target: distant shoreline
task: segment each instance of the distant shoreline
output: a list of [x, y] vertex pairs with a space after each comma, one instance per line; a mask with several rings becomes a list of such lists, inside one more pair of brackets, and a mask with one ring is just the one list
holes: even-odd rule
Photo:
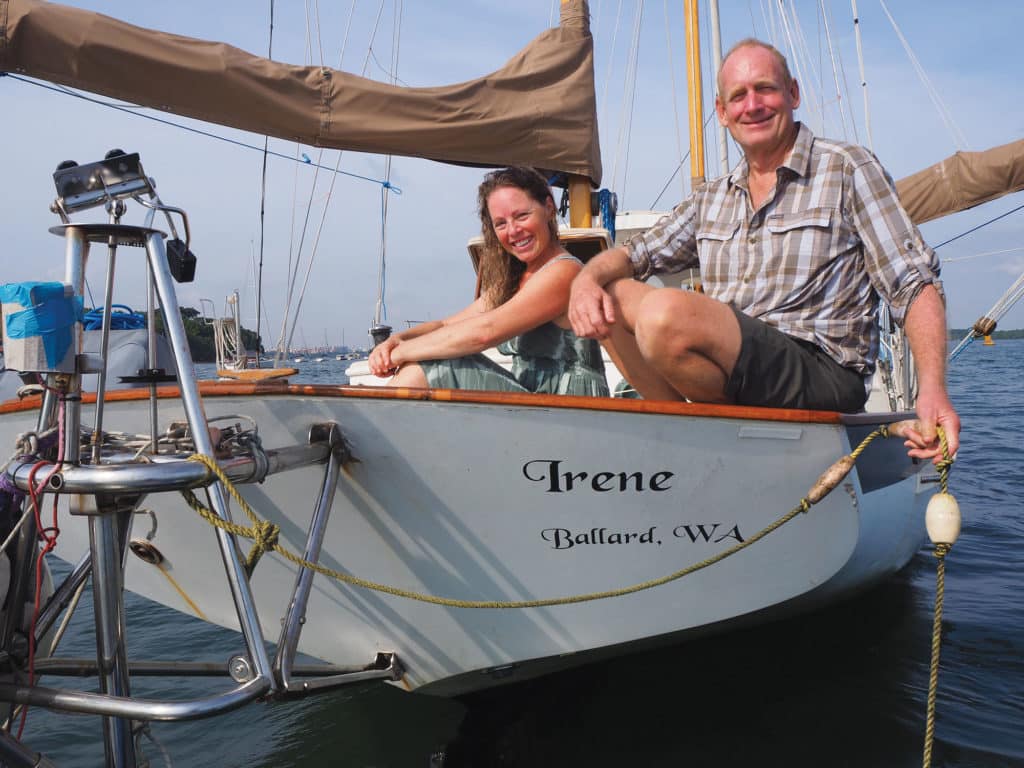
[[[1003, 339], [1019, 339], [1024, 338], [1024, 329], [1013, 329], [1009, 330], [995, 330], [991, 335], [994, 340]], [[966, 336], [972, 330], [969, 328], [958, 329], [954, 328], [949, 330], [949, 338], [958, 340]]]

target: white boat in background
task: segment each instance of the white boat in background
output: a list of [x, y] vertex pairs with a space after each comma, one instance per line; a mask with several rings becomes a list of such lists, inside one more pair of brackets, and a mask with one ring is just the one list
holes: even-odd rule
[[[82, 296], [82, 266], [90, 247], [144, 248], [176, 361], [177, 384], [165, 386], [154, 375], [139, 389], [112, 391], [103, 381], [82, 394], [78, 374], [98, 367], [105, 353], [83, 357], [71, 341], [71, 367], [26, 367], [46, 375], [47, 393], [0, 404], [0, 444], [22, 446], [6, 470], [8, 480], [25, 490], [43, 466], [53, 472], [41, 492], [60, 496], [61, 556], [79, 563], [31, 631], [39, 635], [52, 625], [91, 572], [96, 605], [100, 693], [0, 681], [0, 699], [106, 716], [108, 752], [134, 765], [131, 721], [188, 719], [216, 714], [260, 697], [302, 695], [369, 679], [385, 679], [425, 693], [452, 696], [606, 656], [810, 610], [864, 589], [903, 567], [923, 542], [923, 506], [935, 488], [935, 471], [908, 458], [899, 440], [875, 440], [837, 487], [804, 515], [798, 509], [819, 475], [879, 427], [908, 418], [913, 392], [897, 371], [898, 350], [869, 413], [855, 414], [613, 399], [250, 381], [196, 381], [177, 305], [175, 259], [188, 251], [188, 239], [167, 245], [149, 217], [143, 224], [70, 222], [91, 207], [132, 199], [174, 222], [186, 214], [160, 201], [137, 156], [120, 154], [56, 175], [65, 261], [65, 280]], [[599, 179], [588, 11], [585, 0], [562, 0], [562, 27], [546, 31], [502, 71], [441, 97], [372, 83], [338, 72], [276, 64], [230, 49], [143, 30], [84, 11], [32, 0], [10, 0], [0, 67], [226, 124], [323, 145], [480, 164], [522, 162], [562, 172], [570, 192], [569, 246], [596, 253], [609, 243], [608, 231], [590, 221], [590, 189]], [[146, 701], [132, 696], [121, 588], [242, 633], [244, 646], [225, 668], [235, 682], [223, 693], [199, 700]], [[249, 526], [243, 503], [273, 528], [259, 527], [262, 546], [286, 548], [243, 563], [249, 545], [236, 526]], [[26, 517], [17, 581], [12, 590], [27, 590], [36, 529]], [[424, 137], [463, 112], [471, 116], [452, 141]], [[394, 123], [380, 124], [343, 106], [364, 99]], [[189, 510], [179, 491], [205, 489], [206, 517]], [[11, 652], [24, 618], [8, 614], [2, 637]], [[954, 203], [963, 208], [999, 193], [985, 186]], [[18, 436], [58, 432], [64, 441], [54, 448]], [[297, 650], [328, 663], [299, 674]], [[175, 83], [173, 93], [150, 94], [133, 83]], [[501, 86], [529, 78], [530, 102]], [[126, 81], [110, 63], [131, 56], [135, 73]], [[48, 31], [80, 29], [91, 40], [72, 43]], [[104, 66], [91, 68], [85, 49], [104, 46]], [[767, 535], [760, 535], [788, 513], [795, 519]], [[1020, 163], [1021, 145], [1003, 152]]]

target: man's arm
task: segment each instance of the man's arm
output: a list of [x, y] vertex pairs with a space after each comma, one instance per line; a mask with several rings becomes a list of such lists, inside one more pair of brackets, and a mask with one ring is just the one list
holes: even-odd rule
[[616, 321], [612, 300], [604, 287], [618, 279], [633, 277], [633, 269], [626, 247], [620, 246], [603, 251], [591, 259], [574, 279], [570, 293], [568, 316], [574, 332], [578, 337], [602, 339], [607, 338], [611, 327]]
[[936, 288], [930, 284], [922, 288], [907, 311], [904, 328], [915, 360], [918, 382], [916, 410], [921, 427], [920, 433], [913, 433], [906, 443], [909, 456], [922, 459], [931, 459], [936, 463], [942, 460], [942, 449], [936, 433], [936, 424], [944, 429], [950, 457], [955, 454], [959, 446], [960, 420], [948, 396], [945, 381], [947, 336], [944, 304]]
[[900, 204], [892, 181], [875, 157], [869, 153], [857, 166], [853, 175], [851, 210], [864, 247], [865, 263], [875, 288], [890, 307], [893, 319], [904, 328], [914, 356], [918, 379], [917, 413], [921, 427], [905, 444], [911, 457], [941, 461], [942, 453], [936, 434], [936, 425], [944, 428], [951, 457], [959, 447], [960, 420], [949, 399], [945, 382], [947, 340], [944, 301], [939, 288], [925, 277], [937, 280], [940, 270], [938, 259], [928, 247]]

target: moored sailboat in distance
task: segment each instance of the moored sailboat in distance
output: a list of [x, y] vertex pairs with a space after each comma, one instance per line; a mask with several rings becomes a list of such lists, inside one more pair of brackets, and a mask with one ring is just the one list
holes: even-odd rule
[[[119, 630], [120, 553], [124, 551], [124, 586], [168, 606], [241, 631], [246, 644], [230, 667], [235, 685], [213, 699], [166, 704], [132, 700], [124, 647], [105, 646], [117, 662], [104, 672], [101, 695], [54, 694], [26, 684], [0, 686], [0, 696], [126, 720], [179, 719], [214, 714], [264, 695], [298, 695], [376, 677], [439, 696], [471, 691], [648, 645], [772, 619], [832, 602], [880, 580], [904, 566], [923, 540], [922, 507], [934, 487], [934, 471], [910, 460], [898, 441], [875, 441], [835, 492], [779, 530], [744, 548], [803, 498], [823, 470], [878, 428], [910, 416], [886, 398], [873, 412], [857, 414], [606, 399], [260, 383], [197, 382], [175, 327], [176, 297], [161, 236], [147, 224], [120, 231], [105, 223], [66, 226], [67, 280], [80, 296], [83, 254], [115, 240], [122, 251], [143, 242], [175, 349], [178, 383], [117, 396], [86, 393], [78, 406], [75, 376], [43, 369], [53, 394], [0, 405], [0, 439], [11, 444], [19, 434], [68, 423], [63, 464], [47, 449], [6, 469], [23, 486], [38, 459], [56, 473], [46, 492], [75, 498], [60, 514], [62, 553], [88, 553], [112, 627]], [[491, 165], [524, 162], [561, 173], [569, 190], [571, 229], [590, 230], [590, 188], [600, 182], [588, 7], [584, 0], [562, 2], [562, 23], [477, 87], [452, 88], [451, 99], [479, 90], [481, 101], [439, 105], [420, 120], [421, 96], [315, 68], [301, 70], [97, 18], [86, 12], [22, 0], [10, 0], [10, 45], [0, 49], [2, 66], [132, 100], [145, 100], [108, 68], [57, 67], [76, 58], [36, 29], [86, 28], [133, 51], [155, 47], [153, 80], [180, 83], [164, 102], [174, 111], [320, 144]], [[71, 206], [64, 188], [57, 195], [74, 213], [132, 197], [159, 208], [154, 189], [142, 169], [88, 188], [89, 198]], [[364, 115], [345, 114], [349, 87], [380, 105], [399, 125], [366, 127]], [[253, 527], [260, 545], [248, 563], [239, 554], [246, 505], [266, 524]], [[192, 514], [177, 491], [209, 487], [211, 515]], [[305, 681], [294, 672], [297, 649], [333, 665]], [[260, 106], [279, 93], [282, 77], [298, 92], [292, 107], [271, 113]], [[450, 139], [436, 128], [464, 111], [473, 115]], [[585, 249], [609, 237], [597, 226]], [[266, 639], [279, 640], [277, 657], [269, 658]], [[539, 112], [553, 128], [535, 131]], [[246, 96], [228, 100], [224, 95], [241, 86]], [[81, 445], [77, 428], [92, 427]]]

